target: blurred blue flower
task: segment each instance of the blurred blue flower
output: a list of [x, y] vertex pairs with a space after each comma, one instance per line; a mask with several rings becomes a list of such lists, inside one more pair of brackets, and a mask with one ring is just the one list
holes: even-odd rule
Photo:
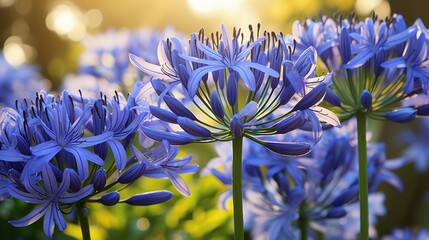
[[35, 96], [35, 92], [43, 90], [49, 91], [50, 87], [50, 83], [40, 75], [36, 67], [29, 65], [25, 65], [25, 64], [17, 66], [11, 65], [0, 51], [0, 107], [13, 107], [17, 99], [25, 98], [30, 99]]
[[424, 240], [429, 238], [429, 231], [425, 229], [415, 230], [414, 230], [407, 228], [395, 228], [390, 235], [386, 236], [383, 237], [382, 240]]

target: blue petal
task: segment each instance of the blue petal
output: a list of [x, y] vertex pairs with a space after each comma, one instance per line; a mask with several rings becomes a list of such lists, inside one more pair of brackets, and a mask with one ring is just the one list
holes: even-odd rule
[[22, 154], [15, 149], [6, 149], [4, 150], [0, 150], [0, 160], [11, 162], [15, 162], [26, 161], [31, 157]]
[[22, 201], [34, 204], [41, 204], [45, 201], [42, 199], [38, 198], [38, 195], [34, 195], [26, 192], [24, 192], [18, 189], [14, 186], [10, 184], [7, 187], [7, 189], [10, 195], [13, 197]]
[[67, 227], [67, 225], [63, 215], [61, 211], [57, 205], [58, 205], [57, 201], [54, 206], [55, 206], [56, 211], [54, 211], [54, 219], [57, 226], [60, 231], [64, 231]]
[[113, 138], [114, 133], [109, 131], [110, 132], [105, 132], [101, 134], [94, 136], [86, 137], [82, 137], [81, 140], [82, 141], [80, 144], [81, 147], [88, 147], [93, 146], [98, 144], [103, 143], [110, 139], [112, 136]]
[[190, 138], [183, 135], [171, 133], [145, 127], [142, 127], [142, 130], [145, 135], [150, 138], [160, 142], [163, 140], [167, 140], [170, 144], [175, 145], [182, 145], [187, 144], [193, 142], [193, 139]]
[[42, 169], [42, 177], [45, 185], [46, 191], [47, 189], [48, 194], [53, 194], [57, 193], [58, 189], [58, 184], [56, 178], [52, 169], [49, 164], [45, 164]]
[[303, 116], [302, 112], [298, 110], [292, 115], [283, 120], [278, 124], [276, 125], [276, 129], [277, 133], [283, 134], [289, 132], [298, 128], [302, 126], [306, 123], [307, 119], [303, 117]]
[[9, 221], [10, 224], [16, 227], [22, 227], [30, 225], [35, 222], [43, 216], [50, 207], [50, 202], [45, 202], [45, 203], [38, 207], [33, 210], [25, 216], [19, 219]]
[[[55, 155], [57, 153], [62, 149], [58, 144], [57, 142], [53, 141], [46, 141], [34, 146], [30, 147], [31, 152], [36, 156], [41, 156], [49, 154], [51, 154]], [[53, 154], [54, 152], [55, 154]]]
[[309, 108], [315, 105], [322, 100], [322, 99], [325, 95], [327, 87], [326, 84], [322, 83], [312, 89], [308, 94], [304, 95], [302, 99], [294, 106], [293, 110], [304, 110]]
[[112, 151], [114, 158], [116, 164], [117, 170], [122, 170], [125, 166], [127, 161], [127, 157], [126, 152], [123, 146], [120, 142], [116, 140], [111, 140], [113, 141], [108, 141], [108, 143]]
[[199, 88], [200, 82], [203, 76], [208, 73], [211, 72], [219, 70], [224, 69], [224, 66], [204, 66], [194, 70], [189, 79], [188, 86], [187, 85], [189, 95], [192, 99], [197, 93]]
[[239, 65], [232, 66], [231, 69], [232, 69], [239, 74], [239, 75], [249, 90], [254, 91], [256, 90], [256, 83], [255, 78], [252, 72], [252, 71], [245, 66], [241, 66], [241, 64], [237, 64]]
[[173, 184], [176, 189], [183, 195], [185, 196], [189, 196], [191, 195], [188, 187], [185, 181], [177, 174], [171, 171], [165, 171], [165, 172], [167, 176]]
[[167, 191], [157, 191], [155, 192], [151, 192], [138, 194], [131, 197], [127, 199], [122, 201], [123, 202], [131, 205], [138, 206], [144, 206], [162, 203], [167, 201], [171, 199], [173, 195], [172, 194], [171, 192]]
[[43, 229], [46, 236], [50, 239], [54, 238], [53, 237], [54, 229], [55, 225], [54, 218], [54, 213], [55, 209], [51, 208], [53, 207], [51, 206], [49, 207], [48, 207], [46, 212], [44, 216], [43, 225]]
[[403, 68], [407, 67], [405, 60], [401, 57], [395, 57], [397, 58], [390, 59], [381, 64], [381, 67], [386, 68]]
[[240, 65], [241, 65], [252, 68], [256, 69], [262, 72], [275, 78], [277, 78], [279, 77], [279, 73], [273, 69], [265, 66], [261, 64], [248, 61], [245, 61], [240, 63]]
[[353, 69], [361, 66], [365, 64], [370, 58], [374, 56], [374, 52], [370, 50], [367, 50], [359, 53], [347, 63], [344, 66], [344, 68], [351, 69]]
[[406, 30], [389, 37], [388, 37], [387, 41], [382, 45], [383, 49], [388, 49], [396, 45], [404, 42], [408, 40], [410, 37], [415, 36], [416, 31], [417, 33], [417, 28], [414, 26], [412, 26], [407, 29]]
[[85, 149], [81, 149], [77, 147], [65, 147], [64, 150], [70, 153], [74, 156], [77, 167], [78, 173], [81, 179], [81, 180], [85, 180], [88, 177], [89, 173], [88, 164], [88, 160], [86, 159], [86, 155], [84, 151], [83, 150]]
[[258, 108], [258, 103], [254, 101], [251, 101], [247, 103], [237, 114], [241, 119], [244, 119], [246, 117], [251, 117], [257, 112]]
[[79, 191], [74, 193], [67, 193], [62, 195], [58, 198], [61, 203], [66, 203], [66, 204], [78, 202], [80, 200], [88, 196], [93, 190], [93, 186], [91, 185], [87, 185]]
[[141, 58], [133, 54], [129, 53], [129, 58], [131, 63], [135, 65], [137, 68], [153, 77], [166, 77], [166, 75], [162, 72], [161, 67], [147, 62], [145, 61]]

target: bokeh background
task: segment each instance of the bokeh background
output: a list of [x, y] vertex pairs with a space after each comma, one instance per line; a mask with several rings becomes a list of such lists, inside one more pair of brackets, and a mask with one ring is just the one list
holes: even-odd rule
[[[428, 2], [424, 0], [391, 0], [268, 0], [264, 1], [252, 0], [131, 0], [123, 1], [103, 0], [79, 1], [47, 0], [0, 0], [0, 43], [6, 61], [12, 65], [32, 64], [38, 67], [41, 74], [50, 81], [52, 90], [58, 90], [64, 77], [68, 74], [76, 71], [79, 56], [83, 50], [81, 42], [85, 37], [112, 29], [118, 30], [147, 28], [163, 30], [168, 29], [186, 35], [204, 28], [206, 32], [217, 31], [221, 23], [231, 26], [246, 28], [250, 24], [261, 23], [263, 29], [286, 33], [290, 33], [292, 21], [339, 13], [346, 15], [352, 11], [363, 18], [374, 13], [383, 18], [394, 13], [401, 13], [410, 24], [420, 17], [427, 27], [429, 23]], [[153, 181], [147, 178], [125, 191], [133, 193], [158, 189], [169, 189], [176, 194], [173, 199], [165, 204], [148, 207], [133, 207], [122, 205], [107, 207], [94, 204], [90, 206], [90, 220], [93, 239], [206, 239], [232, 239], [232, 221], [231, 212], [216, 208], [217, 196], [226, 188], [212, 177], [195, 175], [186, 177], [193, 195], [188, 198], [180, 196], [172, 187], [169, 181]], [[387, 215], [379, 219], [378, 227], [379, 235], [388, 234], [393, 227], [409, 226], [414, 227], [429, 227], [429, 172], [416, 173], [414, 165], [410, 164], [397, 172], [404, 182], [405, 190], [401, 192], [384, 185], [379, 189], [386, 193]], [[44, 239], [40, 221], [26, 228], [14, 228], [8, 224], [6, 220], [19, 218], [29, 211], [29, 206], [24, 203], [10, 200], [0, 203], [0, 239]], [[401, 143], [398, 137], [405, 129], [400, 125], [387, 123], [383, 124], [373, 124], [374, 140], [386, 142], [389, 158], [399, 157], [405, 146], [413, 143]], [[181, 151], [182, 155], [192, 152], [194, 159], [202, 168], [215, 155], [208, 145], [186, 146]], [[56, 232], [55, 239], [80, 239], [80, 227], [70, 223], [64, 233]], [[418, 122], [411, 127], [418, 132]]]

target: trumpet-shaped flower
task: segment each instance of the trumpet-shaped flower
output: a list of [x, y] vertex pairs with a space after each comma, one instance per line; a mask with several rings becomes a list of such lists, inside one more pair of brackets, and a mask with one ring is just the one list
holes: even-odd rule
[[9, 223], [16, 227], [21, 227], [30, 225], [42, 217], [44, 217], [43, 226], [44, 231], [47, 237], [52, 239], [55, 225], [56, 225], [61, 232], [67, 227], [61, 208], [64, 206], [70, 205], [88, 196], [92, 191], [92, 185], [88, 185], [76, 192], [71, 193], [69, 192], [70, 182], [70, 170], [66, 169], [62, 175], [62, 180], [60, 184], [58, 184], [56, 177], [52, 168], [49, 164], [45, 164], [42, 168], [42, 179], [43, 183], [31, 182], [27, 185], [25, 185], [25, 191], [21, 190], [18, 186], [12, 184], [8, 186], [9, 193], [14, 197], [20, 200], [34, 204], [40, 205], [25, 216], [19, 219], [9, 221]]

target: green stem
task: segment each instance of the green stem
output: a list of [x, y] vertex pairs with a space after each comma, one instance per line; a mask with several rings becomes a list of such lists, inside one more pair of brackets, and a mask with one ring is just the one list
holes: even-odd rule
[[90, 235], [90, 231], [88, 218], [87, 214], [85, 210], [84, 203], [79, 203], [76, 208], [80, 225], [81, 226], [82, 238], [84, 240], [89, 240], [91, 239]]
[[307, 216], [305, 212], [305, 202], [303, 201], [300, 206], [299, 211], [299, 217], [298, 221], [301, 237], [300, 239], [303, 240], [307, 240], [308, 236], [308, 221]]
[[232, 182], [233, 192], [233, 202], [234, 224], [234, 232], [235, 240], [243, 240], [244, 238], [243, 210], [242, 201], [242, 145], [243, 139], [241, 136], [233, 138], [232, 142], [233, 154], [233, 178]]
[[367, 158], [367, 153], [366, 130], [366, 117], [365, 113], [358, 112], [356, 117], [357, 117], [358, 144], [359, 162], [359, 191], [360, 213], [360, 240], [369, 240], [369, 229], [368, 206], [368, 181]]

